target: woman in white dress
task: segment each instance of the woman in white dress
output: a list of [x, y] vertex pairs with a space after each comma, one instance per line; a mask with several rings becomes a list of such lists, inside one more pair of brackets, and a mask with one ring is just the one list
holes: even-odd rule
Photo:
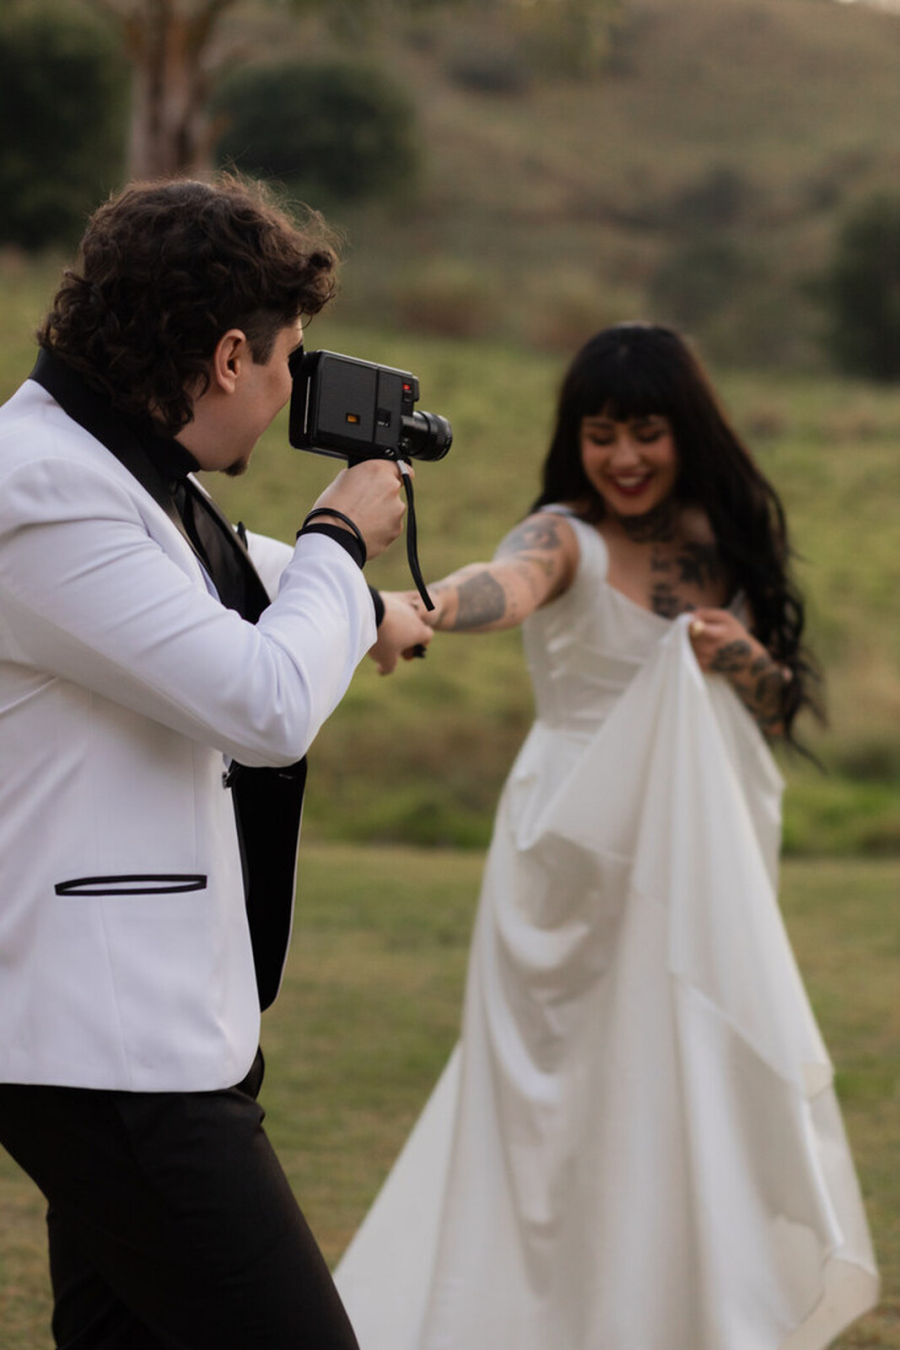
[[556, 426], [534, 512], [502, 541], [493, 562], [467, 566], [432, 587], [436, 630], [480, 634], [522, 623], [538, 714], [500, 801], [472, 945], [461, 1040], [389, 1178], [338, 1268], [337, 1282], [364, 1350], [819, 1350], [877, 1300], [879, 1279], [832, 1082], [832, 1072], [783, 929], [776, 898], [781, 782], [765, 738], [792, 735], [795, 716], [813, 698], [811, 671], [800, 642], [804, 607], [787, 574], [788, 545], [779, 499], [730, 428], [697, 361], [676, 333], [649, 325], [619, 325], [595, 336], [575, 358], [561, 389]]

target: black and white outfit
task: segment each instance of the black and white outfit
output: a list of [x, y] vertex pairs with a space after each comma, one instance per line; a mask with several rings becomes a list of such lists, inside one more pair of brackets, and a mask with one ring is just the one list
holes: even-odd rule
[[[0, 1140], [48, 1196], [56, 1344], [69, 1350], [158, 1347], [344, 1350], [357, 1344], [328, 1275], [261, 1127], [258, 993], [229, 766], [294, 767], [340, 699], [376, 632], [374, 609], [350, 536], [326, 528], [302, 533], [294, 549], [251, 535], [243, 571], [266, 586], [249, 621], [218, 593], [224, 574], [186, 521], [185, 495], [203, 513], [203, 492], [186, 474], [194, 461], [176, 442], [151, 444], [148, 430], [124, 423], [61, 362], [43, 353], [32, 376], [0, 410], [0, 902]], [[276, 986], [289, 928], [288, 914], [263, 962]], [[136, 475], [141, 462], [170, 484], [173, 496], [152, 492]]]

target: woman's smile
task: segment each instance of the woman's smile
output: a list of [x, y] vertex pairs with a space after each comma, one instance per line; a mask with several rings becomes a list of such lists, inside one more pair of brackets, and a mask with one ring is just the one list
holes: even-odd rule
[[608, 510], [615, 514], [625, 515], [652, 510], [673, 492], [679, 469], [678, 453], [668, 418], [655, 415], [616, 420], [603, 412], [595, 416], [582, 418], [581, 427], [581, 454], [584, 471], [593, 488], [600, 494]]
[[617, 491], [629, 496], [638, 496], [649, 487], [653, 479], [653, 473], [646, 473], [641, 475], [623, 476], [609, 474], [610, 480]]

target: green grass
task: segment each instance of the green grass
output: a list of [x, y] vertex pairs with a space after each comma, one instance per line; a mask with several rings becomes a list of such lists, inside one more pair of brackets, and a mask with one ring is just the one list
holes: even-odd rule
[[[825, 733], [808, 724], [804, 735], [829, 770], [824, 776], [795, 756], [783, 758], [787, 781], [785, 846], [789, 854], [900, 854], [900, 626], [896, 621], [900, 566], [895, 516], [900, 490], [900, 390], [811, 375], [721, 371], [715, 374], [728, 409], [785, 499], [798, 557], [797, 572], [809, 602], [810, 638], [827, 672], [831, 725]], [[347, 697], [320, 735], [313, 752], [306, 818], [309, 838], [483, 847], [502, 781], [532, 718], [532, 700], [517, 632], [467, 640], [439, 634], [424, 661], [402, 665], [395, 677], [384, 679], [364, 660]], [[326, 312], [307, 332], [308, 346], [330, 347], [414, 370], [421, 378], [422, 405], [451, 417], [455, 445], [444, 462], [419, 465], [416, 482], [421, 558], [426, 578], [434, 579], [462, 563], [491, 556], [499, 539], [528, 507], [535, 490], [564, 359], [503, 344], [395, 334], [353, 326]], [[262, 439], [249, 474], [237, 481], [211, 477], [208, 485], [233, 519], [289, 540], [313, 499], [334, 474], [336, 462], [290, 449], [284, 413]], [[35, 350], [30, 337], [58, 277], [59, 263], [0, 262], [0, 299], [9, 322], [0, 342], [0, 398], [10, 394], [30, 368]], [[400, 589], [412, 585], [400, 542], [367, 569], [373, 584]]]
[[[302, 851], [298, 917], [284, 991], [264, 1020], [263, 1044], [269, 1066], [263, 1093], [268, 1128], [294, 1188], [330, 1261], [336, 1260], [370, 1203], [446, 1059], [457, 1034], [466, 953], [482, 861], [479, 853], [307, 845]], [[870, 1218], [884, 1282], [882, 1305], [836, 1344], [840, 1347], [900, 1347], [900, 1007], [895, 996], [900, 954], [897, 919], [900, 864], [894, 861], [790, 861], [784, 868], [783, 899], [788, 925], [814, 1007], [837, 1068], [837, 1084]], [[41, 1199], [27, 1180], [0, 1155], [0, 1313], [4, 1350], [37, 1350], [48, 1345], [48, 1297]]]
[[[785, 499], [798, 558], [797, 574], [809, 601], [810, 639], [826, 670], [831, 721], [825, 733], [809, 722], [802, 734], [829, 770], [824, 776], [796, 756], [787, 756], [786, 849], [803, 855], [900, 852], [900, 629], [896, 621], [900, 566], [894, 515], [900, 492], [900, 392], [837, 379], [720, 371], [717, 381], [732, 415]], [[345, 701], [321, 734], [314, 751], [309, 804], [309, 827], [317, 834], [392, 842], [484, 844], [498, 790], [530, 721], [533, 706], [517, 633], [471, 639], [439, 634], [424, 661], [402, 667], [390, 681], [364, 662]], [[454, 423], [455, 443], [445, 462], [419, 466], [416, 485], [423, 570], [432, 579], [463, 563], [488, 556], [534, 494], [556, 386], [564, 364], [559, 358], [483, 343], [389, 337], [324, 319], [311, 328], [310, 345], [333, 346], [417, 370], [426, 407], [446, 413]], [[246, 480], [209, 484], [228, 510], [288, 538], [305, 504], [331, 474], [331, 466], [289, 450], [282, 422], [267, 437]], [[403, 548], [398, 545], [368, 568], [375, 585], [406, 588], [410, 584]]]

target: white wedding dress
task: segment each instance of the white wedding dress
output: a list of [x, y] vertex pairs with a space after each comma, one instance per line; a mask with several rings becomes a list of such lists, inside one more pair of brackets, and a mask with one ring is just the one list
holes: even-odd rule
[[782, 780], [759, 731], [725, 679], [701, 675], [687, 637], [687, 616], [668, 622], [607, 585], [605, 544], [595, 529], [575, 521], [581, 557], [571, 590], [526, 621], [525, 638], [538, 715], [502, 795], [473, 939], [461, 1041], [376, 1201], [339, 1266], [336, 1278], [363, 1350], [819, 1350], [877, 1300], [878, 1278], [857, 1183], [832, 1085], [832, 1071], [789, 946], [776, 899]]

